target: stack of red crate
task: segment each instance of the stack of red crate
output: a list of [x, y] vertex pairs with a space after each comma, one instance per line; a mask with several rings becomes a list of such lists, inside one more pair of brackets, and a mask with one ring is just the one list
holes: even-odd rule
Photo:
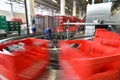
[[60, 27], [64, 27], [64, 23], [66, 23], [69, 19], [69, 17], [65, 16], [60, 16]]
[[78, 18], [73, 16], [71, 16], [72, 18], [72, 22], [78, 22]]
[[19, 44], [17, 43], [21, 42], [25, 44], [25, 48], [24, 50], [20, 50], [14, 51], [12, 53], [13, 56], [8, 55], [6, 56], [10, 57], [5, 59], [9, 60], [9, 58], [13, 60], [9, 62], [11, 63], [10, 64], [6, 64], [6, 65], [12, 67], [7, 69], [11, 71], [10, 73], [14, 79], [8, 79], [11, 80], [36, 80], [42, 76], [49, 64], [49, 54], [48, 49], [47, 51], [49, 41], [44, 40], [40, 40], [32, 38], [29, 38], [27, 39], [14, 41], [14, 42], [9, 43], [1, 45], [0, 46], [0, 50], [1, 50], [7, 46], [14, 44]]
[[96, 29], [96, 37], [106, 38], [110, 38], [108, 39], [113, 38], [119, 38], [119, 35], [116, 33], [109, 31], [105, 29]]
[[64, 32], [65, 30], [65, 28], [63, 27], [58, 27], [57, 30], [57, 32]]
[[[80, 22], [81, 23], [85, 22], [84, 21], [76, 17], [72, 16], [70, 16], [70, 22], [75, 23], [79, 22], [78, 23]], [[70, 25], [69, 31], [71, 31], [75, 32], [77, 27], [78, 29], [82, 26], [78, 25]]]
[[70, 26], [68, 29], [69, 31], [74, 32], [76, 31], [76, 26]]
[[64, 23], [65, 23], [70, 19], [66, 16], [59, 16], [59, 18], [60, 22], [59, 20], [59, 25], [57, 29], [58, 32], [61, 32], [65, 31], [64, 25], [65, 27]]
[[[94, 42], [82, 40], [70, 40], [66, 41], [61, 41], [60, 44], [61, 52], [60, 50], [60, 55], [59, 59], [62, 72], [64, 76], [62, 76], [62, 80], [68, 79], [71, 80], [118, 80], [120, 72], [119, 73], [120, 67], [120, 50], [115, 48], [102, 45]], [[77, 44], [77, 47], [74, 47], [70, 45]], [[68, 69], [65, 68], [67, 67]]]
[[22, 24], [22, 19], [20, 18], [12, 18], [12, 20], [10, 21], [21, 22]]
[[[76, 17], [72, 16], [55, 16], [54, 19], [55, 24], [57, 28], [56, 30], [59, 32], [63, 32], [67, 30], [65, 30], [65, 26], [68, 26], [63, 24], [65, 23], [69, 20], [70, 23], [75, 22], [75, 23], [78, 22], [84, 22], [84, 21]], [[70, 25], [68, 29], [71, 33], [71, 31], [74, 32], [76, 31], [76, 26], [77, 25]], [[79, 29], [80, 27], [80, 25], [77, 26]]]
[[[71, 23], [75, 22], [73, 23], [80, 22], [84, 22], [84, 21], [78, 18], [73, 16], [55, 16], [54, 19], [55, 22], [57, 22], [58, 18], [59, 17], [59, 25], [56, 26], [58, 26], [57, 31], [63, 32], [64, 30], [65, 32], [65, 26], [68, 26], [63, 24], [66, 23], [69, 19], [70, 24]], [[71, 33], [71, 31], [74, 32], [76, 31], [76, 25], [70, 25], [68, 29]], [[80, 26], [80, 25], [77, 26], [79, 30]]]
[[120, 49], [120, 42], [119, 42], [120, 40], [120, 36], [116, 33], [109, 31], [108, 31], [105, 29], [97, 29], [96, 32], [95, 39], [94, 37], [93, 41], [101, 44], [105, 46], [112, 47]]
[[69, 16], [69, 21], [72, 22], [73, 18], [72, 20], [72, 16]]

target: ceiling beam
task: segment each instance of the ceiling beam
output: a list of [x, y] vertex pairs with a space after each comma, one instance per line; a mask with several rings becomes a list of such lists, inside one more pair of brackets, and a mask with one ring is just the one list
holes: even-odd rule
[[35, 2], [45, 6], [48, 7], [50, 7], [51, 8], [59, 11], [60, 10], [58, 6], [57, 7], [47, 2], [40, 0], [35, 0]]

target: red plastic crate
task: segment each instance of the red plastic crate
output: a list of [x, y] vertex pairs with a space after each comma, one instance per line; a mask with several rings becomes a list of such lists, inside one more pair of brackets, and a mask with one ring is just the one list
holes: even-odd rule
[[57, 30], [57, 32], [64, 32], [65, 31], [64, 27], [58, 27]]
[[22, 22], [22, 19], [20, 18], [12, 18], [12, 21], [19, 22], [23, 23]]
[[76, 32], [76, 27], [75, 26], [71, 26], [67, 29], [72, 32]]
[[10, 80], [17, 80], [16, 75], [14, 72], [15, 72], [13, 61], [13, 60], [10, 56], [2, 54], [0, 54], [0, 80], [7, 80], [5, 79]]
[[106, 38], [113, 39], [120, 39], [119, 35], [116, 33], [109, 31], [108, 31], [105, 29], [96, 29], [96, 37]]
[[[70, 40], [66, 41], [61, 41], [60, 46], [61, 49], [60, 54], [60, 58], [59, 56], [60, 65], [63, 70], [63, 72], [66, 72], [64, 68], [65, 67], [66, 67], [66, 66], [62, 64], [60, 64], [64, 62], [62, 61], [65, 61], [70, 65], [68, 66], [67, 67], [70, 67], [72, 68], [67, 70], [71, 71], [69, 70], [74, 70], [74, 71], [77, 77], [78, 75], [81, 80], [97, 80], [95, 79], [104, 80], [115, 80], [119, 79], [119, 73], [118, 75], [120, 68], [120, 50], [119, 50], [115, 48], [104, 46], [100, 44], [91, 42], [92, 41], [76, 40]], [[74, 48], [70, 47], [69, 43], [70, 44], [77, 44], [75, 43], [79, 44], [78, 48]], [[70, 74], [74, 74], [72, 72], [70, 73], [65, 73], [64, 75]], [[71, 75], [72, 79], [73, 78], [75, 77]]]
[[[17, 79], [9, 79], [12, 80], [36, 80], [41, 76], [42, 76], [43, 73], [48, 66], [50, 62], [49, 59], [50, 55], [49, 57], [49, 51], [47, 49], [49, 46], [48, 47], [49, 41], [45, 40], [41, 40], [33, 38], [27, 38], [27, 39], [12, 41], [14, 42], [10, 42], [6, 44], [0, 45], [0, 47], [1, 51], [3, 47], [4, 48], [9, 45], [16, 44], [20, 42], [25, 43], [25, 50], [20, 50], [12, 52], [13, 54], [13, 56], [7, 55], [14, 61], [10, 61], [11, 63], [11, 65], [9, 64], [6, 65], [12, 66], [12, 69], [9, 69], [15, 74], [17, 75], [13, 76]], [[6, 59], [10, 60], [7, 58], [6, 58]]]
[[120, 41], [119, 43], [120, 39], [120, 36], [116, 33], [109, 31], [108, 31], [105, 29], [97, 29], [96, 31], [96, 35], [94, 39], [92, 40], [95, 42], [97, 42], [103, 45], [116, 48], [120, 48]]

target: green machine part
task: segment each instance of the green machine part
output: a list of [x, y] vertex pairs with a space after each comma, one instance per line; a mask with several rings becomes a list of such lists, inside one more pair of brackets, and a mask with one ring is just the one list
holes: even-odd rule
[[21, 29], [20, 31], [21, 27], [21, 22], [9, 21], [7, 21], [8, 29], [8, 31], [18, 31], [19, 34], [21, 34]]
[[0, 29], [7, 31], [8, 31], [8, 27], [6, 19], [6, 16], [0, 16]]

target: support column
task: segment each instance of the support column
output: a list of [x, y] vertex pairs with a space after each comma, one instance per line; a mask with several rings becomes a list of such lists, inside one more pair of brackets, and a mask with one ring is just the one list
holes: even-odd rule
[[73, 1], [73, 16], [76, 16], [76, 1]]
[[79, 7], [79, 17], [81, 20], [82, 16], [82, 9], [83, 8]]
[[95, 2], [95, 0], [92, 0], [92, 4], [96, 3]]
[[65, 0], [60, 0], [60, 13], [61, 15], [65, 15]]
[[86, 16], [85, 11], [83, 11], [82, 14], [82, 19]]
[[52, 16], [54, 16], [54, 10], [52, 8]]
[[11, 18], [14, 18], [13, 6], [12, 1], [13, 0], [10, 0], [11, 12]]
[[29, 25], [32, 25], [32, 20], [34, 16], [35, 12], [34, 7], [34, 0], [26, 0], [27, 4], [27, 8], [28, 16], [28, 21]]

